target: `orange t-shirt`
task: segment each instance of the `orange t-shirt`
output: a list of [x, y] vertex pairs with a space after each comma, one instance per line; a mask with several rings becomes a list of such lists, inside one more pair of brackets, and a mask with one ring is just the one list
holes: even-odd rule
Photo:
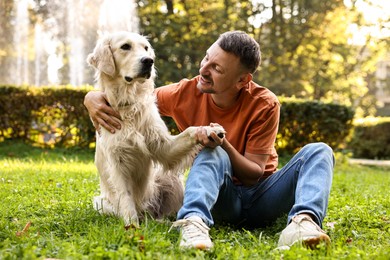
[[190, 80], [184, 79], [177, 83], [161, 87], [155, 89], [159, 111], [162, 116], [168, 116], [173, 118], [180, 132], [190, 126], [202, 126], [212, 123], [217, 123], [224, 127], [227, 139], [243, 156], [245, 152], [253, 154], [266, 154], [270, 156], [262, 179], [272, 174], [276, 170], [278, 162], [278, 157], [274, 145], [278, 129], [280, 110], [280, 104], [276, 96], [269, 90], [256, 84], [252, 81], [242, 88], [237, 101], [232, 107], [226, 109], [222, 109], [215, 105], [210, 94], [203, 93], [198, 90], [197, 85], [199, 76]]

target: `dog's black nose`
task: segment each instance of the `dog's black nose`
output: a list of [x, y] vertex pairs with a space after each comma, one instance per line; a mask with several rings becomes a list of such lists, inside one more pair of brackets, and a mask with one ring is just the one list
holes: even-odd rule
[[130, 77], [126, 76], [124, 77], [127, 82], [131, 82], [133, 79]]
[[147, 66], [151, 66], [150, 67], [153, 65], [154, 61], [152, 58], [148, 57], [145, 57], [141, 58], [141, 63]]

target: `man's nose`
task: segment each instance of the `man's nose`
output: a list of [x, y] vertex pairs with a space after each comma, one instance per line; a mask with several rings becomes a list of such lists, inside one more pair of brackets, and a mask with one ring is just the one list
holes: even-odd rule
[[209, 70], [206, 62], [201, 62], [200, 66], [199, 73], [203, 75], [207, 75], [209, 74]]

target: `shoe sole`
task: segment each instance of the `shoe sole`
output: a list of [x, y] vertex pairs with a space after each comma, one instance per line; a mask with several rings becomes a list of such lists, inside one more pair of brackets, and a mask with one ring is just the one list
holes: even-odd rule
[[329, 236], [328, 236], [325, 234], [321, 234], [320, 236], [313, 238], [304, 239], [302, 242], [302, 244], [308, 248], [312, 249], [316, 249], [319, 244], [324, 243], [327, 249], [329, 249], [331, 242]]
[[210, 246], [203, 244], [199, 244], [192, 246], [186, 245], [188, 246], [180, 246], [181, 249], [186, 250], [195, 249], [199, 250], [203, 250], [207, 251], [212, 249], [213, 247], [214, 246]]
[[200, 245], [196, 245], [194, 248], [201, 250], [206, 250], [206, 251], [211, 249], [213, 247], [211, 246], [212, 247], [202, 244]]

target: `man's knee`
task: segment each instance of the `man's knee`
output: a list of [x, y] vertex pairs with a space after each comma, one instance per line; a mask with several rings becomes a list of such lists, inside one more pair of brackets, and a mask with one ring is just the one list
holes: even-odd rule
[[206, 157], [211, 160], [224, 161], [228, 161], [230, 162], [229, 156], [228, 155], [224, 149], [218, 146], [219, 147], [214, 148], [210, 148], [206, 147], [201, 150], [198, 156], [199, 157]]
[[307, 145], [302, 149], [306, 150], [307, 154], [309, 154], [312, 159], [317, 160], [321, 159], [320, 160], [327, 163], [332, 170], [335, 164], [335, 160], [333, 152], [333, 149], [328, 145], [322, 142], [318, 142], [316, 143], [312, 143]]
[[211, 167], [212, 171], [215, 171], [221, 174], [221, 176], [225, 175], [232, 176], [232, 168], [229, 156], [223, 148], [219, 147], [214, 148], [210, 148], [204, 147], [206, 148], [202, 149], [196, 158], [194, 162], [193, 167], [197, 165], [208, 165], [208, 167]]
[[317, 142], [315, 143], [311, 143], [306, 145], [303, 149], [307, 149], [311, 154], [315, 154], [319, 153], [330, 157], [333, 157], [333, 150], [330, 146], [325, 143], [321, 142]]

